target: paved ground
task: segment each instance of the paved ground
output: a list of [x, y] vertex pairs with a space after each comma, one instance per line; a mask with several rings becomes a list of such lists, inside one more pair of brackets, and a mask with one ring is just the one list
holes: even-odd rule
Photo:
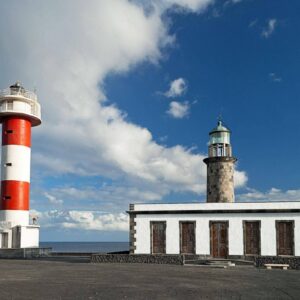
[[264, 270], [246, 266], [241, 266], [231, 269], [212, 269], [196, 267], [188, 267], [169, 265], [116, 264], [91, 264], [83, 261], [79, 262], [15, 260], [0, 260], [0, 300], [29, 299], [129, 299], [265, 299], [300, 299], [300, 271]]

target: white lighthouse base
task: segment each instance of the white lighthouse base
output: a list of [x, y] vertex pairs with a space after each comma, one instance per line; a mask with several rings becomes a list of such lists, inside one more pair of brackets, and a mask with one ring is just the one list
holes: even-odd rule
[[0, 222], [0, 249], [17, 248], [34, 248], [39, 247], [39, 232], [40, 226], [36, 225], [32, 225], [22, 226], [20, 225], [12, 227], [10, 226], [9, 222]]

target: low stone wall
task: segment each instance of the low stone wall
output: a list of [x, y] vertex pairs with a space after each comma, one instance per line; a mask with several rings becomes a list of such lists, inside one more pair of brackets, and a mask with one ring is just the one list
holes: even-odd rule
[[168, 264], [183, 265], [183, 256], [181, 255], [148, 255], [136, 254], [132, 255], [124, 254], [93, 254], [91, 257], [91, 262], [94, 263], [136, 263], [159, 264]]
[[289, 264], [290, 268], [293, 269], [300, 269], [300, 256], [280, 257], [282, 256], [261, 256], [255, 258], [255, 266], [258, 267], [264, 267], [264, 264]]
[[94, 253], [92, 252], [51, 252], [51, 256], [57, 257], [64, 256], [89, 256], [89, 257]]
[[52, 248], [11, 248], [7, 249], [0, 249], [0, 259], [28, 259], [41, 257], [50, 256], [51, 254]]
[[186, 260], [200, 260], [204, 259], [203, 260], [211, 258], [212, 257], [208, 255], [204, 255], [190, 254], [185, 254], [183, 256], [185, 261]]
[[[91, 262], [98, 263], [139, 263], [162, 264], [169, 264], [182, 265], [186, 263], [206, 261], [213, 259], [210, 255], [185, 254], [171, 255], [163, 254], [159, 255], [143, 254], [136, 254], [114, 253], [99, 253], [91, 255]], [[254, 257], [232, 256], [227, 259], [240, 260], [247, 260], [253, 264]]]

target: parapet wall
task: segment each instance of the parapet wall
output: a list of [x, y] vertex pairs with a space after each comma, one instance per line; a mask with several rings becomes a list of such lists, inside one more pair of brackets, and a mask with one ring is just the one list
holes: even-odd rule
[[50, 256], [51, 254], [52, 248], [12, 248], [8, 249], [0, 249], [0, 259], [28, 259], [41, 257]]

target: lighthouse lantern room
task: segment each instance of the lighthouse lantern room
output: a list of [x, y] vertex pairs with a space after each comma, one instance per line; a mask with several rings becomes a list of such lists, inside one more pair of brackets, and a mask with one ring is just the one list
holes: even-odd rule
[[0, 91], [0, 122], [2, 125], [2, 144], [1, 167], [1, 187], [0, 210], [0, 248], [30, 248], [39, 246], [39, 226], [35, 224], [30, 225], [29, 218], [30, 194], [30, 168], [31, 146], [31, 127], [41, 125], [41, 109], [35, 93], [27, 90], [17, 81], [7, 89]]

